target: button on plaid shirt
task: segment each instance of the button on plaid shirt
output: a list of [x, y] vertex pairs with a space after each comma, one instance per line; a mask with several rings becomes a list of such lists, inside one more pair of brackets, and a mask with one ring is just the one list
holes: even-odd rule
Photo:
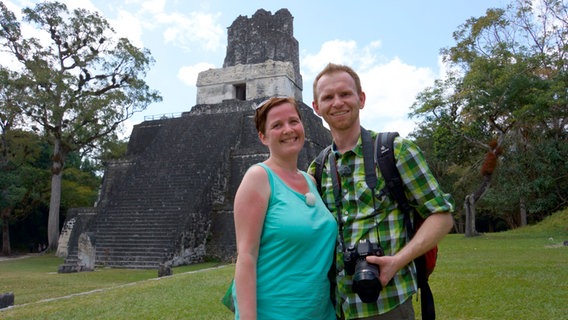
[[[322, 199], [333, 214], [338, 217], [333, 192], [329, 161], [336, 159], [342, 194], [341, 204], [343, 225], [343, 234], [346, 247], [353, 246], [363, 238], [375, 243], [379, 242], [386, 255], [395, 255], [408, 242], [403, 213], [397, 207], [396, 202], [382, 191], [385, 185], [382, 175], [378, 174], [379, 181], [375, 190], [375, 203], [373, 204], [372, 191], [366, 186], [361, 141], [360, 137], [355, 148], [341, 155], [333, 148], [324, 167], [322, 175]], [[336, 289], [337, 313], [348, 319], [372, 316], [385, 313], [397, 307], [413, 295], [417, 289], [415, 263], [402, 268], [382, 290], [376, 303], [363, 303], [356, 294], [351, 291], [352, 277], [345, 274], [343, 263], [343, 248], [338, 237], [338, 244], [336, 248], [336, 274], [337, 284]], [[398, 170], [406, 186], [406, 194], [411, 203], [424, 218], [435, 212], [452, 212], [454, 207], [451, 195], [443, 193], [429, 168], [419, 148], [411, 141], [397, 137], [394, 143], [394, 153]], [[308, 170], [312, 176], [316, 170], [313, 161]], [[378, 134], [370, 130], [373, 142]]]

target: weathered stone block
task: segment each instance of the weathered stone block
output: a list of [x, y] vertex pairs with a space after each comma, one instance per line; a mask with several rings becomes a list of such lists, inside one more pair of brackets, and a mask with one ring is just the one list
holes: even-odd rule
[[95, 265], [96, 249], [94, 242], [94, 234], [89, 232], [85, 232], [87, 233], [83, 233], [79, 236], [78, 249], [78, 266], [80, 267], [81, 271], [85, 271], [94, 270]]
[[12, 306], [14, 305], [14, 301], [15, 299], [13, 291], [8, 293], [4, 293], [0, 294], [0, 309]]
[[173, 274], [171, 265], [168, 263], [163, 263], [159, 265], [158, 272], [158, 277], [170, 276]]

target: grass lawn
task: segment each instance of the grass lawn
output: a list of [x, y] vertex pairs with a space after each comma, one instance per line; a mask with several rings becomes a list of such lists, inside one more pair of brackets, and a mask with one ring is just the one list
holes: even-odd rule
[[92, 272], [58, 274], [56, 270], [62, 259], [45, 256], [0, 262], [0, 292], [15, 292], [15, 307], [0, 310], [0, 319], [159, 319], [232, 319], [232, 314], [219, 302], [233, 275], [234, 265], [218, 266], [207, 264], [174, 268], [174, 275], [167, 277], [157, 278], [157, 270], [100, 269]]
[[[437, 319], [512, 319], [568, 319], [568, 247], [562, 243], [568, 239], [568, 209], [537, 225], [503, 233], [487, 234], [472, 239], [456, 234], [448, 235], [440, 244], [438, 263], [430, 281], [436, 303]], [[0, 261], [0, 293], [15, 292], [15, 307], [0, 310], [0, 319], [223, 319], [232, 319], [232, 314], [219, 302], [234, 274], [234, 265], [223, 265], [207, 264], [174, 268], [174, 275], [157, 279], [157, 270], [98, 269], [93, 272], [58, 274], [56, 270], [63, 260], [52, 256], [37, 256], [18, 260]], [[419, 303], [414, 298], [415, 310], [419, 311]]]

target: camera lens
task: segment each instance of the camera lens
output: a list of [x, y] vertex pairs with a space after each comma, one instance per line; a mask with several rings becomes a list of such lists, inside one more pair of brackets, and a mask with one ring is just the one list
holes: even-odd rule
[[353, 278], [353, 282], [352, 291], [358, 294], [361, 300], [366, 303], [374, 302], [377, 300], [381, 290], [382, 290], [382, 285], [379, 280], [379, 273], [378, 269], [375, 265], [367, 263], [364, 259], [357, 262], [356, 267], [355, 273]]

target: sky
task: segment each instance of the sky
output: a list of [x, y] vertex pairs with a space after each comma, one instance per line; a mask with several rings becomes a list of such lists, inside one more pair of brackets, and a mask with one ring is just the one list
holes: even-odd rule
[[[469, 18], [483, 16], [488, 8], [503, 8], [513, 0], [411, 0], [403, 1], [381, 0], [290, 0], [286, 1], [254, 0], [59, 0], [72, 9], [79, 7], [98, 12], [107, 19], [119, 36], [126, 36], [136, 47], [149, 49], [155, 61], [145, 79], [150, 88], [159, 91], [163, 98], [162, 102], [149, 105], [145, 111], [135, 114], [126, 124], [121, 136], [128, 137], [133, 126], [151, 117], [166, 114], [176, 115], [189, 110], [196, 104], [196, 83], [198, 72], [213, 68], [221, 68], [226, 54], [227, 29], [239, 15], [250, 17], [260, 8], [274, 13], [282, 8], [288, 9], [294, 18], [294, 36], [299, 41], [300, 69], [303, 79], [303, 102], [311, 106], [313, 98], [311, 89], [315, 75], [329, 62], [349, 65], [359, 73], [367, 100], [361, 115], [361, 123], [365, 128], [380, 131], [397, 131], [405, 136], [415, 128], [415, 122], [407, 116], [417, 94], [431, 85], [445, 73], [439, 50], [456, 45], [451, 34]], [[34, 5], [38, 1], [2, 0], [19, 18], [21, 8]]]

